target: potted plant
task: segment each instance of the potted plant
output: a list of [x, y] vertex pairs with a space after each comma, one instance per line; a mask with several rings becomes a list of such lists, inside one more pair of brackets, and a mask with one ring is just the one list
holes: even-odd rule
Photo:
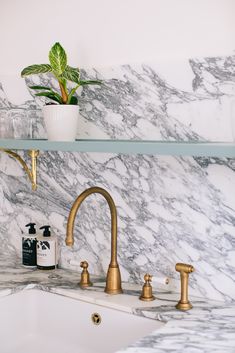
[[[36, 85], [28, 87], [35, 91], [35, 96], [44, 97], [49, 100], [43, 108], [43, 115], [47, 132], [48, 138], [50, 140], [70, 141], [76, 138], [78, 118], [79, 112], [78, 99], [75, 95], [75, 93], [79, 87], [92, 84], [93, 85], [101, 84], [101, 81], [93, 80], [80, 80], [80, 69], [72, 67], [67, 64], [67, 56], [63, 47], [57, 41], [49, 52], [49, 64], [32, 65], [27, 67], [22, 70], [21, 75], [23, 77], [36, 74], [39, 75], [47, 73], [51, 73], [58, 82], [59, 91], [55, 91], [50, 87]], [[68, 81], [69, 81], [75, 84], [72, 88], [68, 89]]]

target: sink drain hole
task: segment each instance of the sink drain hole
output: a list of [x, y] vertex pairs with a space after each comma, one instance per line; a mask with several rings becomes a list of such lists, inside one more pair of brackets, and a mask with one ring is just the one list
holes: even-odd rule
[[94, 313], [91, 315], [91, 319], [93, 323], [93, 324], [97, 325], [101, 324], [102, 319], [101, 318], [100, 314], [96, 313]]

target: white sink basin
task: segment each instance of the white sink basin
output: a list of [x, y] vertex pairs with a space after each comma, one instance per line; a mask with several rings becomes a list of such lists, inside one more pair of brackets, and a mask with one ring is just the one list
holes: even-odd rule
[[[0, 353], [112, 353], [132, 343], [156, 329], [162, 327], [163, 323], [149, 319], [139, 317], [126, 313], [96, 305], [49, 293], [38, 290], [28, 290], [11, 295], [7, 297], [0, 298]], [[101, 317], [101, 324], [95, 325], [92, 321], [90, 316], [94, 313], [98, 313]]]

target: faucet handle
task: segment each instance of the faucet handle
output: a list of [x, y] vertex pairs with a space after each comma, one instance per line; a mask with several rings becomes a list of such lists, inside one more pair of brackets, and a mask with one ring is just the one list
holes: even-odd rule
[[91, 286], [92, 286], [92, 281], [91, 283], [89, 273], [87, 269], [89, 265], [87, 261], [83, 261], [80, 263], [80, 267], [83, 268], [81, 275], [81, 279], [79, 283], [79, 285], [81, 288], [85, 288]]
[[181, 297], [177, 305], [176, 306], [177, 309], [187, 311], [185, 310], [189, 310], [193, 307], [192, 305], [188, 299], [188, 285], [189, 273], [191, 273], [195, 270], [193, 266], [188, 264], [181, 263], [177, 263], [175, 267], [176, 271], [179, 272], [180, 272], [181, 288]]
[[84, 269], [84, 270], [88, 268], [89, 265], [87, 261], [81, 261], [80, 263], [80, 267]]
[[150, 283], [152, 279], [152, 275], [148, 274], [145, 274], [144, 279], [145, 282], [143, 286], [141, 295], [140, 295], [139, 299], [145, 301], [151, 301], [155, 299], [155, 298], [152, 293], [152, 288], [151, 283]]
[[153, 276], [149, 274], [145, 274], [144, 279], [145, 283], [149, 283], [149, 285], [152, 280], [152, 278]]

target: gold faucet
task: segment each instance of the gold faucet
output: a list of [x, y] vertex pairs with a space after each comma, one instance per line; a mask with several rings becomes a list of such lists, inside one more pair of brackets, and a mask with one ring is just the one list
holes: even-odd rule
[[83, 201], [90, 195], [96, 193], [102, 194], [108, 203], [110, 209], [111, 217], [111, 259], [108, 270], [106, 278], [106, 283], [105, 292], [109, 294], [117, 294], [122, 293], [121, 280], [121, 276], [117, 259], [117, 213], [115, 204], [111, 196], [105, 189], [98, 187], [91, 187], [80, 194], [76, 199], [70, 211], [67, 226], [67, 232], [65, 241], [67, 246], [72, 246], [74, 243], [74, 237], [73, 233], [74, 227], [74, 221], [78, 210]]
[[188, 299], [188, 283], [189, 273], [191, 273], [195, 270], [193, 266], [188, 264], [178, 263], [177, 263], [175, 267], [176, 271], [179, 272], [180, 272], [181, 284], [181, 298], [176, 306], [177, 309], [187, 311], [185, 310], [189, 310], [193, 307], [192, 305]]

